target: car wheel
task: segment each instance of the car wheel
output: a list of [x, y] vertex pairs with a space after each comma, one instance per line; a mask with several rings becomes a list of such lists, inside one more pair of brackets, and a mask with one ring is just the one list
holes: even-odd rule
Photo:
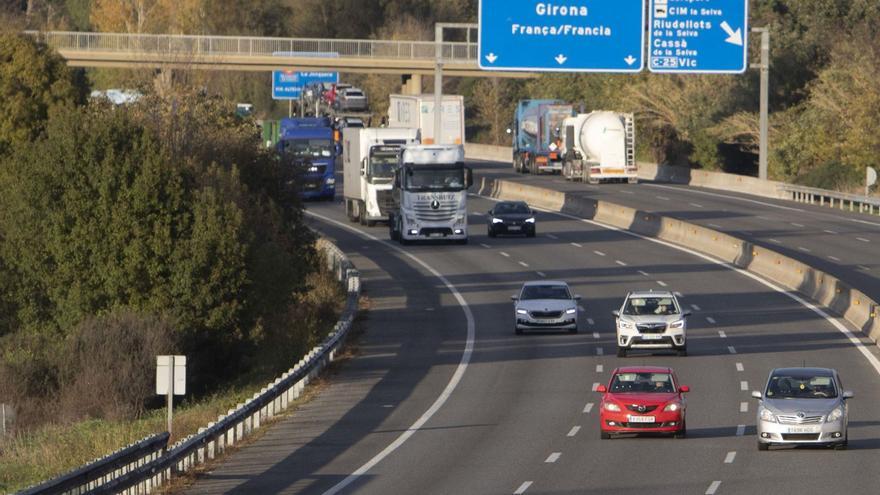
[[521, 328], [515, 327], [515, 334], [517, 335], [521, 335], [523, 334], [523, 330]]
[[623, 347], [618, 347], [617, 350], [617, 357], [624, 358], [622, 357], [626, 357], [627, 353], [627, 349]]
[[677, 350], [677, 355], [680, 357], [685, 357], [689, 354], [688, 353], [686, 346], [684, 347], [682, 347]]
[[528, 231], [527, 236], [528, 238], [532, 238], [536, 237], [536, 231], [533, 230], [529, 232]]
[[376, 223], [377, 222], [373, 220], [369, 220], [366, 222], [366, 226], [371, 227], [375, 227]]
[[492, 238], [496, 237], [497, 234], [495, 233], [494, 229], [490, 228], [488, 230], [487, 228], [487, 233], [490, 238]]
[[577, 334], [578, 332], [578, 328], [576, 327], [574, 328], [569, 330], [569, 333], [572, 334]]
[[848, 434], [846, 434], [843, 441], [840, 443], [834, 445], [834, 449], [837, 450], [846, 450], [848, 447]]
[[768, 451], [770, 445], [767, 443], [762, 442], [758, 442], [758, 450], [761, 451]]
[[605, 440], [607, 440], [611, 438], [611, 434], [601, 430], [600, 431], [600, 439]]

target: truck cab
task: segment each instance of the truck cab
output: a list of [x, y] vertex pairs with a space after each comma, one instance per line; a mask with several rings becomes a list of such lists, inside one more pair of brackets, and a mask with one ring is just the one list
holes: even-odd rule
[[303, 198], [332, 200], [335, 196], [336, 181], [335, 174], [335, 161], [339, 151], [339, 147], [334, 138], [334, 131], [329, 118], [292, 118], [282, 119], [280, 126], [280, 133], [277, 149], [285, 164], [290, 166], [299, 168], [297, 176], [300, 180], [299, 189]]
[[464, 148], [460, 145], [421, 145], [405, 147], [401, 154], [399, 166], [395, 173], [393, 195], [396, 208], [389, 216], [390, 236], [402, 244], [420, 240], [448, 240], [463, 244], [468, 242], [467, 207], [467, 191], [473, 182], [471, 169], [464, 165]]

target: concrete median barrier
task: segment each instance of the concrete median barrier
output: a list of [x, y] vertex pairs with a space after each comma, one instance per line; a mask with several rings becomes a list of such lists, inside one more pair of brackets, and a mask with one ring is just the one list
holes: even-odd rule
[[810, 300], [840, 315], [870, 338], [876, 344], [880, 338], [880, 304], [834, 276], [770, 249], [755, 245], [742, 239], [698, 225], [605, 201], [579, 197], [550, 189], [482, 177], [478, 194], [498, 199], [526, 201], [534, 206], [592, 220], [645, 236], [657, 238], [695, 250], [744, 269], [801, 294]]

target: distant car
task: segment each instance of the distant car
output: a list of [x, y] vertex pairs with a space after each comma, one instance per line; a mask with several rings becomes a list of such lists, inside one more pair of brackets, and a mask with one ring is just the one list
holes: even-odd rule
[[343, 117], [338, 124], [339, 128], [362, 128], [366, 127], [363, 119], [356, 117]]
[[768, 450], [771, 445], [826, 445], [840, 450], [848, 448], [848, 400], [854, 397], [853, 392], [843, 390], [838, 372], [832, 369], [818, 368], [781, 368], [772, 370], [763, 392], [753, 391], [752, 396], [760, 400], [757, 412], [757, 438], [759, 450]]
[[339, 92], [336, 99], [335, 106], [337, 110], [345, 112], [365, 112], [369, 110], [368, 100], [362, 90], [352, 87]]
[[535, 213], [525, 202], [519, 201], [504, 201], [496, 204], [494, 208], [488, 212], [487, 223], [487, 232], [489, 237], [495, 237], [500, 234], [522, 234], [528, 237], [536, 237], [536, 222]]
[[683, 311], [674, 293], [667, 291], [640, 291], [628, 293], [620, 309], [613, 312], [616, 318], [617, 350], [617, 357], [625, 357], [630, 349], [671, 349], [677, 351], [679, 356], [687, 356], [687, 341], [686, 336], [687, 318], [692, 315], [690, 311]]
[[556, 281], [537, 281], [525, 283], [518, 294], [510, 297], [514, 302], [515, 334], [522, 334], [524, 330], [535, 329], [555, 329], [566, 330], [572, 333], [578, 333], [578, 302], [582, 297], [578, 295], [572, 295], [568, 285], [564, 282]]
[[682, 439], [686, 436], [686, 402], [684, 394], [690, 391], [689, 387], [681, 385], [671, 368], [660, 367], [636, 366], [615, 369], [607, 386], [601, 384], [596, 391], [603, 394], [600, 404], [600, 439], [609, 439], [613, 434], [666, 433]]

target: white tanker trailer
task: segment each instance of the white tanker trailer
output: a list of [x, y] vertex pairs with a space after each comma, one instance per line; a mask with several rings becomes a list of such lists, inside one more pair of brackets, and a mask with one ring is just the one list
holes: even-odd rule
[[595, 111], [590, 113], [578, 115], [564, 119], [562, 132], [563, 140], [563, 174], [567, 180], [580, 180], [594, 185], [602, 181], [613, 181], [634, 183], [638, 182], [638, 172], [635, 157], [635, 132], [633, 115], [608, 111]]

